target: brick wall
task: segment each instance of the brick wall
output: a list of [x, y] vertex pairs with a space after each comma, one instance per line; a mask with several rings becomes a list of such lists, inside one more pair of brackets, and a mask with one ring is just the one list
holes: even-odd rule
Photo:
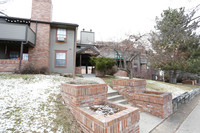
[[[85, 133], [94, 133], [92, 132], [99, 133], [139, 133], [139, 121], [140, 117], [139, 110], [136, 108], [128, 106], [122, 105], [119, 106], [124, 107], [124, 110], [110, 116], [105, 117], [103, 116], [98, 115], [94, 112], [86, 108], [82, 107], [78, 107], [78, 110], [80, 111], [77, 111], [75, 116], [76, 116], [82, 128]], [[108, 103], [106, 104], [110, 104], [112, 103]]]
[[[135, 133], [139, 133], [139, 121], [140, 117], [139, 110], [136, 108], [128, 106], [122, 105], [117, 105], [110, 102], [107, 102], [107, 91], [108, 89], [106, 84], [83, 85], [66, 84], [62, 84], [61, 87], [61, 94], [64, 100], [66, 105], [68, 106], [75, 117], [77, 121], [81, 126], [84, 133], [128, 133], [130, 132]], [[119, 108], [123, 110], [110, 116], [105, 117], [97, 114], [89, 109], [88, 107], [92, 105], [98, 104], [102, 104], [103, 103], [108, 104]]]
[[61, 93], [64, 100], [67, 105], [72, 107], [79, 106], [90, 106], [95, 104], [99, 104], [105, 102], [107, 98], [107, 91], [108, 89], [106, 84], [99, 84], [87, 85], [83, 85], [65, 84], [65, 83], [61, 85]]
[[75, 72], [77, 74], [82, 74], [81, 70], [82, 72], [82, 67], [80, 66], [81, 67], [76, 67]]
[[146, 80], [140, 79], [142, 80], [138, 79], [117, 79], [113, 80], [113, 88], [114, 90], [118, 90], [119, 94], [123, 95], [127, 100], [128, 98], [128, 101], [131, 101], [133, 98], [133, 94], [136, 93], [144, 92], [146, 89]]
[[167, 93], [151, 91], [146, 91], [146, 80], [140, 79], [117, 79], [113, 80], [113, 89], [118, 90], [119, 94], [123, 95], [125, 98], [135, 106], [139, 108], [142, 111], [147, 112], [153, 115], [163, 118], [165, 118], [172, 114], [172, 95], [171, 93]]
[[152, 91], [145, 91], [142, 93], [135, 93], [133, 96], [133, 100], [131, 102], [134, 106], [138, 107], [141, 111], [147, 112], [155, 116], [162, 117], [160, 118], [165, 118], [172, 114], [172, 97], [171, 93], [156, 92]]
[[122, 70], [118, 70], [117, 73], [114, 74], [114, 76], [117, 76], [128, 77], [128, 73], [127, 72]]
[[[0, 63], [0, 72], [13, 72], [17, 69], [19, 68], [19, 60], [5, 60], [7, 59], [3, 60], [1, 58]], [[26, 60], [22, 60], [22, 67], [26, 64], [29, 62]]]
[[189, 84], [193, 85], [197, 84], [197, 81], [195, 80], [186, 80], [181, 82], [183, 83], [181, 84]]
[[[37, 27], [36, 39], [36, 43], [34, 48], [29, 48], [29, 52], [28, 50], [29, 56], [29, 62], [35, 65], [35, 67], [49, 67], [49, 62], [50, 36], [50, 24], [40, 23], [38, 23], [36, 27], [36, 25], [36, 23], [33, 22], [32, 21], [30, 26], [32, 30], [36, 32], [36, 28]], [[50, 22], [51, 21], [52, 11], [52, 5], [51, 0], [32, 0], [32, 10], [31, 19], [33, 20], [46, 21]]]

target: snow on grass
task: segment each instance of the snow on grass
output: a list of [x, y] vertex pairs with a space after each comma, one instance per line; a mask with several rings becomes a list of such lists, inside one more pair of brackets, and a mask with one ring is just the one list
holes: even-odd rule
[[164, 82], [151, 80], [146, 80], [147, 84], [147, 90], [159, 91], [164, 92], [168, 92], [172, 93], [172, 97], [174, 98], [182, 94], [195, 88], [195, 86], [184, 85], [176, 84], [172, 84]]
[[[60, 91], [60, 87], [61, 83], [72, 79], [64, 77], [59, 76], [47, 75], [9, 75], [1, 74], [0, 77], [0, 132], [63, 132], [64, 127], [66, 130], [65, 132], [71, 128], [71, 127], [65, 128], [69, 125], [72, 125], [72, 120], [67, 120], [63, 121], [64, 116], [58, 119], [58, 117], [62, 115], [61, 113], [66, 112], [66, 108], [62, 108], [63, 105], [60, 96], [59, 98]], [[71, 117], [69, 110], [67, 111], [69, 112], [65, 115], [69, 115]], [[65, 121], [70, 121], [66, 124]]]

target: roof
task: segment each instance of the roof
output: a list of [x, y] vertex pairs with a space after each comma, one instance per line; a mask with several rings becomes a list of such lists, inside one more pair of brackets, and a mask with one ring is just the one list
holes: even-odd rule
[[90, 49], [91, 50], [98, 55], [101, 53], [99, 51], [95, 46], [89, 45], [88, 46], [81, 49], [76, 52], [77, 54], [81, 54], [81, 53]]
[[13, 17], [5, 16], [0, 16], [0, 18], [4, 18], [7, 22], [20, 23], [30, 24], [32, 22], [43, 23], [53, 25], [57, 25], [70, 26], [77, 27], [80, 25], [72, 23], [57, 22], [52, 21], [52, 22], [45, 21], [41, 21], [35, 20], [24, 18]]

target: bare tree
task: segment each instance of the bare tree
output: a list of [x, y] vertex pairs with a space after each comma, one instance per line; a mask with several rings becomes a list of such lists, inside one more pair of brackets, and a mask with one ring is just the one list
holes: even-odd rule
[[[0, 0], [0, 7], [2, 4], [2, 6], [9, 2], [11, 0]], [[2, 8], [0, 8], [0, 16], [1, 14], [7, 16], [7, 14], [6, 14], [4, 9]]]
[[[108, 52], [114, 51], [116, 54], [119, 61], [119, 68], [125, 70], [129, 74], [129, 78], [133, 78], [133, 68], [134, 70], [133, 60], [135, 59], [143, 53], [144, 53], [145, 45], [146, 44], [144, 40], [144, 39], [146, 35], [142, 35], [138, 34], [139, 35], [127, 35], [127, 38], [121, 41], [117, 42], [113, 41], [104, 43], [103, 42], [101, 46], [103, 47], [104, 52]], [[142, 49], [137, 49], [142, 46], [144, 48]], [[123, 61], [123, 66], [122, 64]]]

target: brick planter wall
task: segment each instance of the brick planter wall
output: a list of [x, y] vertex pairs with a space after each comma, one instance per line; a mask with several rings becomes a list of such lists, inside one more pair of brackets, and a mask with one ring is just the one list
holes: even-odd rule
[[133, 93], [137, 93], [144, 92], [146, 89], [146, 80], [140, 79], [142, 80], [138, 79], [117, 79], [113, 80], [113, 88], [114, 90], [118, 90], [119, 94], [123, 95], [127, 100], [128, 98], [128, 101], [131, 101], [133, 98]]
[[140, 108], [141, 111], [147, 112], [153, 115], [163, 118], [165, 118], [172, 114], [172, 97], [171, 93], [154, 92], [150, 91], [146, 91], [146, 80], [140, 79], [117, 79], [113, 80], [113, 89], [118, 90], [119, 94], [123, 95], [129, 102], [133, 103], [133, 105], [139, 108]]
[[63, 83], [61, 86], [61, 94], [65, 102], [69, 107], [84, 106], [90, 106], [95, 104], [99, 104], [105, 102], [107, 98], [107, 92], [108, 88], [106, 84], [99, 84], [85, 85], [81, 85], [69, 84]]
[[142, 93], [135, 93], [133, 96], [133, 100], [130, 102], [135, 106], [139, 108], [140, 108], [141, 111], [147, 112], [155, 116], [162, 117], [160, 118], [165, 118], [172, 114], [172, 95], [171, 93], [167, 93], [151, 91], [145, 91]]
[[[17, 69], [19, 68], [19, 60], [8, 60], [4, 59], [2, 60], [1, 58], [0, 63], [0, 72], [13, 72]], [[26, 60], [22, 60], [22, 67], [26, 64], [29, 62]]]
[[[138, 109], [133, 107], [121, 105], [117, 105], [106, 101], [107, 99], [107, 91], [108, 89], [106, 84], [81, 85], [69, 84], [65, 84], [65, 83], [61, 85], [61, 94], [65, 102], [65, 103], [69, 108], [75, 117], [77, 121], [81, 126], [84, 132], [85, 133], [116, 133], [116, 132], [121, 133], [129, 133], [127, 132], [139, 133], [139, 121], [140, 117]], [[123, 109], [123, 110], [117, 113], [107, 117], [101, 116], [90, 110], [89, 109], [88, 107], [92, 105], [98, 104], [102, 104], [103, 103], [109, 104], [111, 105], [118, 108]]]
[[86, 133], [93, 133], [91, 132], [100, 133], [139, 133], [139, 120], [140, 118], [139, 109], [129, 106], [121, 105], [117, 105], [107, 102], [107, 104], [113, 105], [123, 109], [123, 110], [119, 112], [112, 115], [106, 117], [99, 115], [92, 111], [87, 108], [82, 107], [78, 107], [78, 110], [76, 114], [77, 119], [82, 127], [84, 127], [83, 130]]
[[189, 84], [193, 85], [197, 84], [197, 81], [195, 80], [186, 80], [181, 82], [183, 83], [181, 84]]
[[82, 74], [81, 70], [82, 72], [82, 67], [80, 66], [81, 67], [76, 67], [75, 72], [77, 74]]

